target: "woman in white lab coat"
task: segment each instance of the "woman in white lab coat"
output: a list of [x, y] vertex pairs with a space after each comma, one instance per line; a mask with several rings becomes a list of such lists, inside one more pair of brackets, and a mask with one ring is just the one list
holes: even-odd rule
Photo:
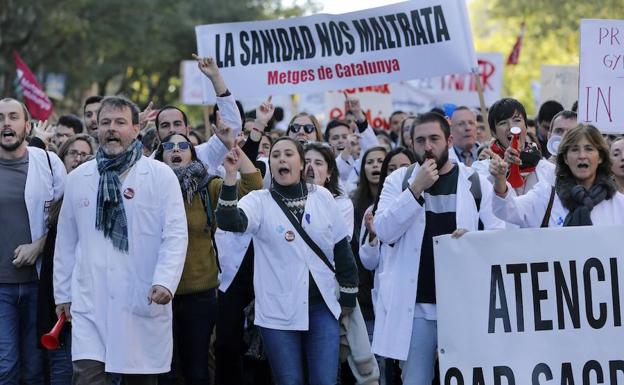
[[[235, 148], [226, 158], [225, 167], [227, 172], [217, 210], [217, 221], [219, 228], [228, 231], [253, 234], [254, 252], [255, 325], [259, 325], [276, 384], [281, 385], [304, 384], [304, 367], [307, 367], [309, 384], [333, 385], [337, 382], [339, 335], [339, 318], [341, 311], [348, 312], [354, 307], [357, 290], [357, 271], [348, 240], [348, 232], [332, 194], [323, 187], [306, 184], [303, 177], [304, 155], [302, 145], [294, 139], [284, 137], [277, 140], [271, 148], [269, 160], [273, 180], [270, 190], [253, 191], [238, 201], [235, 188], [239, 149]], [[298, 222], [324, 255], [324, 259], [311, 248], [294, 225], [294, 221]], [[340, 289], [340, 298], [336, 300], [336, 280]]]
[[502, 220], [524, 227], [555, 227], [624, 224], [624, 195], [618, 192], [612, 176], [612, 163], [608, 148], [599, 130], [592, 125], [579, 125], [566, 132], [559, 147], [557, 158], [557, 168], [555, 186], [541, 182], [525, 195], [517, 197], [510, 194], [506, 179], [508, 164], [498, 157], [494, 157], [490, 166], [490, 172], [495, 179], [494, 187], [493, 212]]

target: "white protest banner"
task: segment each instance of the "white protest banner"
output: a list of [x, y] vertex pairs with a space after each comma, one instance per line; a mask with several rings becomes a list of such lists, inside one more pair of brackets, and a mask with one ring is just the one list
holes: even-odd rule
[[580, 33], [580, 58], [578, 118], [579, 123], [593, 124], [604, 133], [624, 134], [624, 20], [581, 20]]
[[391, 5], [338, 15], [319, 14], [310, 16], [277, 20], [204, 25], [196, 27], [198, 55], [214, 57], [232, 93], [238, 97], [324, 91], [390, 83], [410, 79], [468, 72], [477, 65], [465, 0], [413, 0]]
[[[476, 85], [475, 77], [471, 72], [461, 74], [451, 74], [439, 77], [412, 80], [392, 85], [393, 93], [393, 102], [395, 109], [417, 112], [427, 111], [434, 107], [449, 103], [471, 107], [479, 106], [479, 98]], [[503, 70], [504, 66], [502, 53], [481, 53], [477, 52], [478, 67], [484, 92], [485, 103], [488, 106], [500, 99], [503, 85]]]
[[458, 239], [447, 236], [434, 238], [438, 326], [438, 347], [442, 384], [536, 384], [624, 384], [624, 336], [622, 325], [622, 276], [624, 269], [622, 242], [623, 226], [611, 227], [571, 227], [552, 229], [531, 229], [469, 233]]
[[326, 92], [325, 97], [325, 110], [328, 111], [328, 119], [344, 119], [345, 115], [345, 93], [349, 96], [356, 96], [360, 101], [360, 105], [371, 127], [375, 129], [383, 129], [388, 130], [390, 126], [388, 120], [393, 111], [392, 108], [392, 99], [390, 85], [384, 85], [353, 88], [332, 92]]
[[216, 101], [212, 85], [209, 86], [212, 93], [210, 98], [204, 99], [204, 93], [203, 89], [204, 85], [203, 80], [204, 76], [201, 72], [198, 67], [197, 61], [193, 60], [185, 60], [180, 63], [180, 68], [182, 83], [180, 94], [181, 103], [189, 105], [199, 105], [211, 103], [215, 103]]
[[579, 73], [578, 66], [572, 65], [541, 65], [541, 72], [540, 103], [550, 100], [555, 100], [561, 103], [565, 109], [570, 110], [574, 102], [578, 100], [578, 85]]

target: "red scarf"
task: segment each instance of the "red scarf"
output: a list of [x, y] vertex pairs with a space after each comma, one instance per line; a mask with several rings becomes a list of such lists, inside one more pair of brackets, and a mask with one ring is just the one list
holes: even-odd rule
[[[490, 147], [492, 151], [504, 159], [505, 149], [497, 140], [492, 143]], [[533, 173], [536, 169], [537, 164], [533, 165], [527, 165], [520, 165], [520, 171], [523, 176]], [[536, 150], [540, 151], [536, 149], [525, 143], [525, 147], [520, 155], [522, 159], [522, 153], [525, 152], [529, 153]]]

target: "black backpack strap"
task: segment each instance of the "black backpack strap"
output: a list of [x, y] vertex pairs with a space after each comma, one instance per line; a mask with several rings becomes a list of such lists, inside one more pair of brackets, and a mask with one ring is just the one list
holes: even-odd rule
[[555, 193], [555, 189], [556, 188], [552, 187], [547, 208], [540, 227], [545, 228], [549, 227], [549, 221], [551, 214], [554, 201]]
[[402, 191], [406, 190], [409, 186], [409, 182], [408, 181], [414, 170], [417, 163], [414, 163], [408, 167], [406, 171], [405, 175], [402, 182]]
[[54, 180], [54, 174], [52, 166], [51, 161], [49, 154], [47, 150], [44, 150], [46, 154], [49, 167], [52, 177], [53, 182]]
[[[469, 180], [471, 182], [470, 191], [474, 199], [476, 205], [477, 211], [480, 215], [480, 210], [482, 198], [482, 193], [481, 189], [480, 178], [478, 172], [474, 171], [472, 175], [470, 175]], [[478, 230], [484, 230], [484, 225], [479, 214]]]
[[293, 226], [302, 238], [306, 243], [319, 257], [327, 266], [331, 271], [335, 273], [335, 269], [318, 245], [311, 239], [305, 230], [301, 225], [295, 216], [288, 208], [281, 198], [277, 194], [277, 193], [272, 190], [270, 192], [273, 198], [289, 220]]

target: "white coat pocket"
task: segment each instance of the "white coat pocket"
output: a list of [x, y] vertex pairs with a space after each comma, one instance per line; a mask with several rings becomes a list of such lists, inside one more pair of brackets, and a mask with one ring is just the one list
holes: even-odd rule
[[392, 304], [393, 290], [395, 282], [393, 282], [393, 274], [388, 272], [384, 272], [379, 274], [379, 289], [377, 293], [377, 303], [376, 310], [381, 311], [388, 312]]
[[265, 318], [281, 321], [289, 321], [293, 320], [297, 307], [293, 300], [296, 294], [292, 293], [288, 293], [280, 294], [267, 292], [264, 296], [264, 300], [260, 305], [262, 313]]
[[134, 283], [132, 291], [132, 296], [130, 305], [132, 314], [142, 317], [157, 317], [166, 313], [166, 305], [160, 305], [153, 302], [149, 304], [148, 298], [151, 287], [151, 283], [138, 279]]

